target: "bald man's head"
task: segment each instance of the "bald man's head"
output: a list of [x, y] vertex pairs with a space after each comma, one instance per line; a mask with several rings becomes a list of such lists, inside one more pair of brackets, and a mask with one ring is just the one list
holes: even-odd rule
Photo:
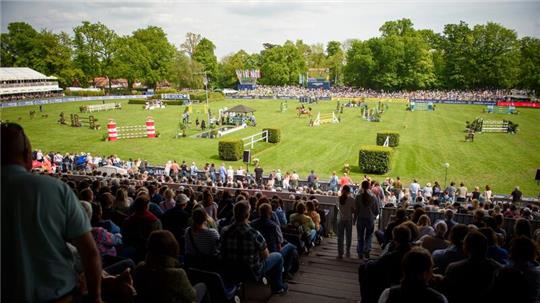
[[12, 164], [22, 166], [31, 171], [32, 165], [31, 145], [22, 128], [22, 127], [14, 123], [2, 123], [1, 128], [1, 161], [2, 165], [8, 165]]

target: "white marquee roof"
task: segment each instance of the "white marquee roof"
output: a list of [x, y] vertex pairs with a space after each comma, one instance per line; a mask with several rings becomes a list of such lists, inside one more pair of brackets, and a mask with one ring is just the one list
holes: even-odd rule
[[27, 67], [2, 67], [0, 70], [0, 81], [28, 80], [55, 80], [56, 78], [51, 76], [47, 76], [32, 69]]

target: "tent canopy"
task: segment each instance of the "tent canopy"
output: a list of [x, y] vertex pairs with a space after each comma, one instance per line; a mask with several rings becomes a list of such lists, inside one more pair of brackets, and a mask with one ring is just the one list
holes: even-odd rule
[[237, 105], [225, 111], [225, 113], [253, 113], [255, 110], [251, 108], [244, 105]]

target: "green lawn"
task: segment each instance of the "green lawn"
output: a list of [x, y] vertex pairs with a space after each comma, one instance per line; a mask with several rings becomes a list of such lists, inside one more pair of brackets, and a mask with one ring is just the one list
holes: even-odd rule
[[[323, 179], [327, 179], [333, 170], [340, 172], [346, 162], [353, 167], [353, 180], [357, 181], [363, 175], [358, 168], [358, 149], [361, 144], [374, 144], [377, 130], [395, 130], [401, 133], [400, 145], [393, 154], [392, 168], [388, 176], [399, 176], [407, 182], [416, 177], [422, 184], [436, 180], [444, 182], [444, 170], [442, 163], [449, 162], [448, 181], [465, 182], [469, 188], [490, 184], [496, 193], [509, 193], [515, 185], [520, 185], [526, 195], [537, 196], [540, 188], [534, 180], [536, 169], [540, 167], [540, 109], [520, 109], [519, 115], [495, 115], [482, 113], [484, 106], [458, 105], [438, 105], [436, 112], [405, 112], [405, 104], [390, 104], [380, 123], [368, 122], [360, 118], [360, 109], [345, 108], [341, 124], [328, 124], [312, 128], [308, 126], [308, 118], [297, 118], [294, 108], [299, 104], [295, 101], [288, 101], [289, 109], [286, 113], [279, 113], [280, 101], [272, 100], [226, 100], [210, 104], [211, 111], [215, 113], [220, 107], [244, 104], [256, 109], [257, 127], [251, 127], [229, 135], [231, 137], [244, 137], [255, 133], [266, 127], [277, 127], [282, 129], [282, 141], [276, 145], [259, 147], [254, 157], [259, 158], [266, 172], [275, 169], [300, 171], [301, 177], [306, 176], [310, 169], [314, 169]], [[171, 159], [194, 161], [200, 166], [207, 162], [215, 162], [218, 166], [217, 139], [174, 138], [183, 106], [170, 106], [163, 110], [145, 111], [141, 105], [129, 105], [123, 100], [123, 110], [94, 113], [103, 129], [97, 131], [86, 128], [74, 128], [56, 123], [60, 112], [77, 113], [80, 104], [98, 104], [92, 102], [45, 105], [48, 118], [37, 117], [31, 121], [28, 114], [30, 110], [38, 110], [37, 106], [2, 110], [2, 119], [20, 123], [25, 129], [34, 147], [45, 151], [78, 152], [84, 151], [103, 154], [117, 154], [122, 158], [143, 158], [154, 164], [162, 164]], [[108, 118], [114, 118], [119, 126], [143, 124], [148, 114], [154, 117], [160, 137], [156, 139], [132, 139], [113, 142], [102, 141]], [[472, 121], [476, 116], [488, 119], [500, 119], [507, 118], [519, 124], [519, 133], [515, 135], [493, 133], [477, 135], [474, 143], [464, 143], [464, 121]], [[336, 108], [336, 101], [324, 101], [313, 105], [314, 112], [329, 113]], [[203, 105], [193, 105], [195, 117], [203, 118]], [[197, 130], [189, 130], [188, 134], [196, 134]], [[243, 165], [239, 161], [231, 164], [238, 166]]]

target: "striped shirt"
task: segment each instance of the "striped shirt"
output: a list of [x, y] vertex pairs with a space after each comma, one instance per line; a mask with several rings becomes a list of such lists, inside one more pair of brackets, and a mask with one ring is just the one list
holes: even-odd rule
[[[218, 253], [219, 233], [214, 229], [204, 229], [197, 232], [192, 231], [192, 227], [188, 227], [186, 230], [185, 239], [185, 251], [186, 255], [193, 255], [216, 256]], [[193, 237], [193, 241], [191, 240]]]

